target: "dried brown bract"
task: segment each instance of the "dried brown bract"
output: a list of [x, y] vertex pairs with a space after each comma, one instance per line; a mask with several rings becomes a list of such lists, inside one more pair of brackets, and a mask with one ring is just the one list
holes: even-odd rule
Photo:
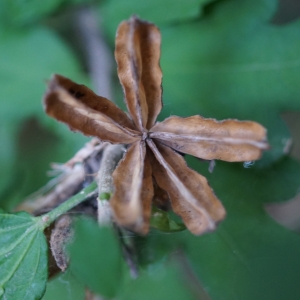
[[110, 202], [116, 223], [142, 234], [148, 233], [152, 200], [154, 196], [153, 179], [161, 189], [168, 193], [174, 212], [180, 216], [189, 230], [196, 235], [215, 229], [217, 223], [225, 217], [225, 209], [217, 198], [208, 184], [206, 178], [187, 167], [186, 162], [176, 151], [187, 153], [206, 160], [219, 159], [227, 161], [247, 161], [260, 159], [262, 150], [268, 148], [266, 141], [266, 130], [258, 123], [247, 121], [227, 120], [219, 122], [213, 119], [206, 119], [199, 116], [184, 118], [173, 116], [159, 123], [154, 123], [162, 108], [162, 92], [161, 88], [162, 74], [159, 64], [161, 36], [157, 27], [134, 16], [128, 21], [122, 22], [117, 30], [115, 56], [118, 66], [118, 75], [123, 88], [126, 104], [131, 118], [110, 101], [95, 94], [87, 88], [59, 75], [53, 76], [44, 99], [45, 109], [48, 114], [58, 120], [68, 124], [70, 128], [111, 143], [129, 144], [128, 150], [114, 172], [113, 177], [115, 190]]
[[56, 221], [55, 226], [51, 233], [50, 242], [50, 249], [58, 267], [63, 271], [67, 269], [69, 261], [69, 257], [68, 257], [66, 249], [66, 245], [72, 241], [73, 237], [72, 219], [71, 217], [67, 215], [63, 215]]

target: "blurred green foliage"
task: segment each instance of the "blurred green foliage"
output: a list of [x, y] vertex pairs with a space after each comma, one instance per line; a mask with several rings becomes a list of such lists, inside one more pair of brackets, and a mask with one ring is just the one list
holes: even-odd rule
[[94, 2], [91, 0], [44, 0], [41, 6], [40, 0], [2, 0], [0, 4], [0, 18], [3, 25], [14, 27], [29, 26], [36, 26], [36, 22], [43, 21], [43, 19], [56, 12], [60, 9], [70, 9], [70, 5], [83, 4], [88, 4]]
[[0, 185], [0, 202], [5, 209], [10, 209], [23, 198], [37, 189], [48, 180], [45, 173], [49, 166], [50, 162], [62, 162], [72, 156], [76, 150], [80, 148], [87, 139], [79, 135], [70, 134], [69, 130], [53, 121], [44, 114], [41, 99], [46, 87], [46, 80], [54, 73], [66, 74], [70, 77], [74, 77], [79, 81], [86, 81], [85, 75], [80, 73], [80, 66], [72, 53], [53, 31], [42, 26], [17, 30], [13, 29], [0, 30], [0, 66], [0, 100], [0, 122], [1, 130], [0, 141], [1, 147], [0, 154], [0, 174], [1, 178]]
[[[78, 266], [50, 281], [44, 299], [83, 299], [85, 285], [107, 296], [115, 294], [117, 299], [195, 299], [200, 297], [190, 284], [194, 279], [205, 290], [200, 299], [227, 300], [269, 300], [283, 299], [292, 300], [300, 298], [298, 279], [300, 275], [300, 239], [298, 235], [279, 225], [267, 215], [264, 209], [264, 203], [287, 201], [299, 192], [300, 164], [286, 154], [285, 150], [290, 134], [279, 114], [288, 111], [300, 111], [300, 96], [299, 81], [300, 61], [299, 18], [280, 26], [272, 23], [272, 17], [279, 14], [277, 0], [192, 0], [179, 2], [167, 0], [154, 1], [120, 0], [93, 1], [95, 10], [100, 16], [107, 40], [112, 46], [118, 23], [134, 14], [159, 25], [162, 33], [162, 55], [161, 64], [163, 72], [164, 107], [161, 118], [171, 115], [187, 116], [197, 114], [218, 119], [229, 118], [256, 120], [267, 128], [271, 148], [262, 159], [249, 168], [244, 168], [242, 163], [233, 164], [218, 162], [212, 175], [207, 172], [208, 165], [192, 158], [188, 158], [189, 165], [207, 177], [214, 190], [226, 207], [227, 217], [216, 232], [197, 238], [187, 232], [165, 233], [154, 230], [146, 237], [130, 237], [135, 247], [142, 277], [133, 282], [126, 274], [126, 267], [122, 265], [124, 278], [120, 281], [116, 278], [121, 275], [115, 265], [120, 257], [117, 247], [117, 239], [106, 233], [102, 233], [90, 223], [78, 225], [78, 231], [82, 236], [83, 244], [73, 245], [76, 258], [78, 254]], [[54, 73], [59, 73], [79, 82], [89, 83], [74, 49], [70, 48], [57, 32], [49, 24], [53, 24], [53, 17], [58, 16], [63, 20], [65, 12], [90, 1], [52, 0], [42, 1], [4, 1], [0, 5], [0, 207], [10, 210], [26, 196], [47, 182], [46, 172], [50, 162], [63, 162], [72, 156], [83, 144], [86, 139], [45, 116], [42, 109], [41, 100], [45, 87], [45, 81]], [[111, 251], [106, 250], [104, 257], [111, 258], [104, 262], [95, 258], [92, 267], [79, 258], [86, 250], [91, 260], [100, 244], [111, 244]], [[188, 260], [189, 273], [176, 255], [171, 259], [178, 262], [174, 267], [169, 261], [179, 250]], [[111, 278], [106, 291], [96, 284], [100, 277]], [[116, 83], [115, 94], [120, 96], [120, 86]], [[97, 278], [88, 278], [97, 273]]]
[[[182, 1], [164, 0], [163, 2], [159, 0], [145, 1], [141, 2], [134, 0], [123, 1], [117, 0], [102, 1], [104, 2], [99, 6], [101, 16], [107, 25], [111, 29], [110, 33], [114, 37], [115, 31], [121, 20], [127, 19], [129, 15], [135, 14], [146, 20], [154, 23], [159, 26], [182, 22], [199, 18], [203, 11], [203, 6], [216, 0], [188, 0]], [[111, 20], [108, 22], [105, 20]]]
[[[115, 236], [113, 229], [108, 227], [99, 227], [96, 222], [93, 222], [89, 219], [82, 219], [77, 222], [75, 226], [76, 233], [74, 242], [70, 246], [69, 252], [72, 259], [70, 263], [70, 270], [87, 286], [104, 297], [113, 298], [117, 293], [119, 288], [122, 284], [122, 272], [121, 253], [120, 246]], [[94, 245], [91, 247], [87, 247], [87, 245]]]
[[84, 285], [76, 280], [76, 279], [72, 274], [68, 268], [65, 273], [61, 273], [52, 280], [48, 282], [46, 289], [46, 291], [43, 297], [43, 300], [64, 299], [80, 300], [84, 299], [85, 293]]

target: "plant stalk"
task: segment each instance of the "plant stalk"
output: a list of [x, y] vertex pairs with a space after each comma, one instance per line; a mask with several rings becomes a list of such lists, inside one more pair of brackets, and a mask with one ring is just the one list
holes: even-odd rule
[[114, 190], [112, 174], [118, 164], [124, 153], [124, 145], [109, 145], [104, 150], [100, 168], [97, 176], [98, 188], [98, 195], [99, 193], [97, 204], [98, 202], [98, 223], [101, 225], [111, 225], [111, 210], [108, 199], [109, 200]]
[[97, 183], [93, 181], [90, 185], [85, 188], [80, 192], [67, 200], [57, 207], [55, 208], [51, 211], [37, 218], [40, 218], [44, 228], [48, 227], [49, 225], [59, 217], [82, 202], [94, 197], [98, 194]]

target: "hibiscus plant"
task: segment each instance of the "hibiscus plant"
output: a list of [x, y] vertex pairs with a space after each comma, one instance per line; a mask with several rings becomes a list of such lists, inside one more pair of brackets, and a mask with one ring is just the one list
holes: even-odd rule
[[[193, 116], [176, 116], [172, 114], [163, 120], [159, 116], [163, 109], [163, 77], [160, 65], [161, 47], [161, 32], [155, 24], [134, 15], [119, 24], [115, 39], [115, 58], [118, 78], [123, 91], [123, 98], [127, 112], [118, 107], [114, 102], [95, 93], [84, 84], [62, 72], [57, 72], [48, 80], [42, 103], [46, 114], [56, 120], [47, 119], [58, 131], [66, 125], [78, 135], [82, 134], [90, 138], [65, 164], [52, 164], [53, 179], [45, 186], [18, 204], [11, 213], [0, 210], [0, 299], [50, 299], [52, 284], [67, 280], [70, 287], [68, 299], [143, 299], [239, 299], [234, 295], [256, 295], [253, 291], [247, 293], [249, 277], [258, 291], [260, 286], [252, 272], [250, 249], [255, 249], [252, 240], [266, 246], [268, 242], [272, 243], [277, 226], [261, 208], [262, 186], [270, 195], [274, 185], [268, 186], [270, 176], [276, 179], [286, 170], [293, 174], [299, 174], [297, 166], [273, 167], [283, 152], [288, 153], [289, 142], [281, 142], [279, 152], [278, 143], [273, 138], [271, 117], [261, 118], [259, 112], [251, 118], [239, 111], [239, 103], [227, 119], [216, 120], [222, 113], [212, 114], [209, 119], [203, 104], [205, 118], [196, 107]], [[239, 285], [228, 292], [225, 286], [230, 280], [230, 271]], [[265, 150], [267, 154], [259, 167], [247, 169], [256, 161], [260, 160]], [[189, 93], [188, 89], [181, 100], [181, 105], [188, 103]], [[283, 241], [290, 240], [284, 231], [279, 231]], [[267, 137], [268, 124], [271, 129], [270, 147]], [[109, 16], [110, 3], [102, 6]], [[257, 190], [247, 187], [247, 181], [257, 186]], [[166, 28], [166, 38], [172, 36], [171, 29]], [[278, 195], [286, 195], [277, 184]], [[188, 166], [192, 158], [195, 170]], [[172, 106], [172, 98], [168, 97], [168, 106]], [[252, 229], [257, 227], [261, 224], [259, 233]], [[81, 291], [75, 296], [74, 287]], [[226, 290], [223, 298], [219, 290]], [[261, 271], [255, 260], [253, 265]], [[199, 88], [199, 103], [202, 96]], [[187, 73], [194, 67], [189, 65]], [[160, 25], [165, 22], [158, 18]], [[289, 183], [287, 189], [295, 185]]]

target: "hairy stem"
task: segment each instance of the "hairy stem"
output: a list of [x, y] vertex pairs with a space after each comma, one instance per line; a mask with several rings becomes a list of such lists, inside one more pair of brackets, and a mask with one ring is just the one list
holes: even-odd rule
[[109, 202], [110, 197], [114, 190], [112, 174], [123, 155], [124, 151], [124, 145], [110, 145], [104, 149], [102, 160], [100, 168], [97, 176], [98, 180], [98, 223], [102, 225], [107, 225], [111, 223], [111, 211], [110, 207]]
[[60, 216], [64, 214], [68, 211], [82, 202], [96, 196], [98, 192], [97, 190], [97, 186], [96, 182], [93, 182], [79, 193], [75, 195], [54, 209], [48, 213], [43, 215], [39, 217], [37, 217], [41, 219], [44, 228], [48, 227], [50, 224]]

